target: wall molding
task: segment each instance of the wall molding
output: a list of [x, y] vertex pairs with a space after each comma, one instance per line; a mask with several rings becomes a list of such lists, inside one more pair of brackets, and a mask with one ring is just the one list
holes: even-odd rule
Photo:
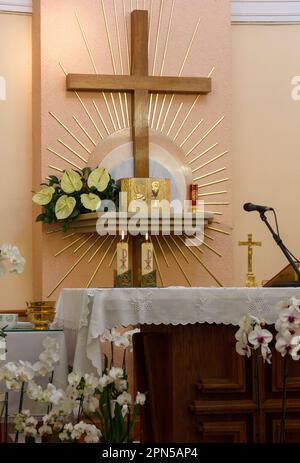
[[272, 1], [268, 0], [232, 0], [232, 23], [276, 23], [280, 24], [289, 23], [300, 23], [300, 0], [276, 0]]
[[31, 14], [32, 12], [32, 0], [10, 0], [4, 1], [6, 0], [0, 0], [0, 12], [13, 13], [24, 13]]
[[[287, 23], [300, 23], [300, 0], [232, 0], [232, 23], [276, 23], [280, 24]], [[15, 13], [23, 13], [32, 14], [32, 0], [0, 0], [0, 12]]]

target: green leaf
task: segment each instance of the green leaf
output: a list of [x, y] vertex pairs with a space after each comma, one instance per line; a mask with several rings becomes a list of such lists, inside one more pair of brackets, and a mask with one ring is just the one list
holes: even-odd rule
[[45, 214], [41, 214], [37, 216], [36, 221], [37, 222], [44, 222], [44, 221], [46, 217], [46, 216]]

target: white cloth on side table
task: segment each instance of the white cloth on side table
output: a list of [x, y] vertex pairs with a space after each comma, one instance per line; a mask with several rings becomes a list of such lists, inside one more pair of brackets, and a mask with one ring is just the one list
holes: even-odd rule
[[[0, 362], [0, 367], [9, 362], [15, 362], [20, 360], [32, 363], [36, 363], [41, 352], [45, 350], [42, 344], [47, 337], [54, 338], [59, 343], [60, 349], [59, 353], [60, 357], [60, 361], [56, 366], [54, 372], [54, 377], [53, 384], [59, 388], [65, 389], [67, 384], [68, 367], [66, 347], [65, 336], [63, 331], [23, 331], [13, 330], [7, 332], [7, 353], [5, 361]], [[32, 413], [37, 415], [46, 414], [47, 406], [43, 405], [37, 404], [25, 398], [23, 409], [30, 409]], [[11, 415], [18, 410], [20, 393], [14, 392], [9, 392], [9, 414]], [[49, 381], [48, 378], [37, 378], [36, 382], [46, 388]]]
[[[249, 313], [265, 319], [269, 323], [274, 323], [277, 318], [280, 304], [300, 292], [295, 288], [199, 288], [171, 287], [170, 288], [132, 289], [62, 289], [57, 305], [54, 326], [65, 329], [67, 340], [69, 358], [74, 357], [74, 369], [83, 373], [95, 370], [101, 371], [100, 335], [107, 329], [115, 327], [145, 324], [160, 324], [181, 325], [201, 323], [231, 324], [236, 326], [242, 316]], [[74, 338], [77, 334], [77, 340], [75, 349]], [[67, 339], [72, 332], [70, 340]]]

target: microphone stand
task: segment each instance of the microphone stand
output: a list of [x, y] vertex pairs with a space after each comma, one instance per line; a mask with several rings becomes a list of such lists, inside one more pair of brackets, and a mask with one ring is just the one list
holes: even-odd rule
[[[293, 286], [300, 286], [300, 271], [295, 261], [286, 247], [283, 242], [279, 235], [276, 233], [270, 224], [265, 214], [265, 212], [260, 212], [260, 217], [263, 222], [264, 222], [271, 233], [277, 245], [278, 245], [288, 261], [296, 273], [298, 277], [298, 282], [289, 283]], [[288, 285], [283, 285], [286, 286]]]

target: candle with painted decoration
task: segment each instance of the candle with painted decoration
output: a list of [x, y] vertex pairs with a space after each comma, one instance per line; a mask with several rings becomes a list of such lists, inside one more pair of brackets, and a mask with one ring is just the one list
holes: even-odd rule
[[117, 244], [117, 273], [118, 275], [122, 275], [127, 272], [129, 271], [129, 248], [128, 243], [125, 242], [125, 234], [126, 233], [122, 232], [122, 242]]
[[154, 251], [153, 244], [149, 242], [149, 236], [150, 235], [146, 234], [146, 242], [142, 244], [142, 275], [144, 276], [149, 274], [153, 272], [154, 270]]
[[197, 184], [193, 184], [191, 185], [190, 186], [190, 200], [192, 203], [192, 213], [195, 214], [197, 213], [197, 205], [198, 197], [199, 187]]

